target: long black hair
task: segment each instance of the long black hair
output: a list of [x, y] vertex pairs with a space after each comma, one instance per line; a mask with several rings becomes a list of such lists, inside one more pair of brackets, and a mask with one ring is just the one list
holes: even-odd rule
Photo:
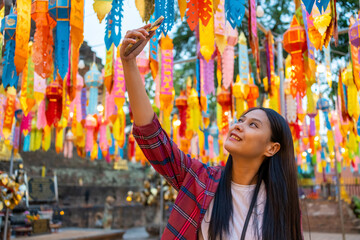
[[[245, 240], [245, 235], [248, 227], [250, 218], [257, 200], [258, 193], [262, 182], [264, 182], [266, 191], [266, 200], [262, 222], [262, 231], [260, 235], [262, 240], [302, 240], [301, 217], [298, 192], [296, 162], [295, 164], [294, 149], [291, 132], [287, 123], [283, 117], [274, 110], [266, 108], [252, 108], [245, 113], [258, 109], [263, 110], [266, 114], [269, 120], [271, 127], [271, 141], [276, 142], [280, 144], [280, 149], [276, 154], [269, 158], [265, 158], [257, 173], [257, 182], [244, 225], [242, 228], [241, 240]], [[215, 195], [214, 202], [209, 228], [209, 240], [224, 239], [224, 235], [229, 233], [230, 220], [232, 222], [233, 209], [231, 187], [232, 173], [231, 175], [233, 160], [230, 154], [223, 172]]]

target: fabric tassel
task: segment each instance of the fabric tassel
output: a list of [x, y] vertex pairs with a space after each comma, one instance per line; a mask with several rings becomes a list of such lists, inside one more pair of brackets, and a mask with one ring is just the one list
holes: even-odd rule
[[226, 36], [226, 22], [224, 4], [225, 0], [220, 0], [218, 5], [216, 6], [215, 2], [214, 1], [214, 6], [217, 7], [217, 11], [216, 11], [214, 20], [215, 28], [215, 42], [220, 53], [223, 54], [224, 51], [227, 44]]
[[16, 96], [16, 89], [13, 87], [9, 87], [7, 90], [7, 96], [5, 108], [5, 114], [3, 122], [3, 135], [5, 139], [6, 140], [10, 138], [12, 131], [14, 116], [15, 112]]
[[[150, 39], [149, 43], [150, 51], [149, 53], [150, 65], [151, 72], [153, 79], [156, 79], [158, 73], [158, 69], [159, 69], [157, 57], [158, 53], [158, 40], [159, 36], [156, 34]], [[155, 17], [155, 13], [151, 16], [150, 23], [152, 23], [156, 20]]]
[[222, 56], [222, 62], [223, 82], [223, 86], [227, 89], [228, 89], [233, 81], [234, 76], [234, 60], [235, 56], [234, 47], [236, 44], [238, 40], [237, 38], [238, 34], [236, 29], [232, 29], [232, 27], [228, 25], [227, 28], [227, 32], [228, 38], [227, 40], [228, 44], [226, 47]]

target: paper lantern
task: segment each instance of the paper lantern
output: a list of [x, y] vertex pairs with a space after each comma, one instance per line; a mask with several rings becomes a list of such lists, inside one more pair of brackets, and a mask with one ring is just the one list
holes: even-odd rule
[[93, 149], [94, 141], [94, 132], [95, 128], [97, 125], [97, 121], [95, 117], [91, 115], [87, 115], [86, 119], [85, 119], [86, 137], [85, 151], [88, 152], [89, 152]]
[[218, 93], [217, 98], [217, 100], [220, 105], [221, 105], [223, 113], [224, 112], [229, 111], [231, 107], [232, 102], [231, 99], [230, 91], [228, 91], [224, 89], [223, 89]]
[[306, 41], [306, 37], [304, 28], [300, 26], [296, 16], [294, 16], [289, 29], [284, 33], [283, 40], [284, 48], [287, 52], [291, 54], [292, 73], [291, 74], [291, 92], [294, 97], [296, 96], [297, 90], [300, 94], [302, 98], [305, 94], [306, 90], [306, 82], [304, 78], [304, 73], [303, 68], [304, 70], [302, 54], [306, 49], [307, 46]]
[[53, 124], [57, 124], [60, 119], [61, 119], [62, 111], [62, 100], [63, 92], [62, 87], [59, 83], [59, 81], [53, 81], [46, 89], [46, 98], [47, 100], [46, 111], [45, 113], [48, 125], [50, 126]]
[[70, 17], [70, 0], [49, 0], [49, 11], [50, 17], [57, 21], [56, 31], [55, 48], [56, 67], [62, 79], [64, 79], [69, 67], [69, 47], [70, 27], [70, 22], [69, 24]]
[[91, 68], [85, 75], [85, 82], [86, 86], [90, 88], [89, 100], [88, 105], [87, 113], [92, 115], [97, 113], [98, 97], [98, 88], [102, 83], [102, 76], [95, 63], [93, 63]]
[[259, 91], [258, 87], [255, 84], [251, 83], [253, 84], [249, 84], [249, 94], [248, 94], [246, 99], [248, 104], [248, 107], [251, 108], [255, 107], [256, 105], [256, 101], [259, 96]]
[[180, 95], [175, 101], [175, 105], [178, 109], [179, 111], [180, 123], [181, 121], [179, 132], [179, 136], [181, 137], [185, 137], [186, 125], [186, 116], [187, 102], [187, 98], [184, 91], [182, 91], [181, 90]]

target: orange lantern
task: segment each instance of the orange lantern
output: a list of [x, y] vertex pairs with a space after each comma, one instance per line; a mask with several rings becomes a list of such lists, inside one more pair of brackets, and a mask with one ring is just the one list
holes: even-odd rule
[[287, 52], [291, 54], [291, 63], [292, 67], [291, 78], [291, 93], [295, 98], [297, 91], [300, 93], [301, 97], [304, 97], [306, 92], [306, 84], [304, 76], [304, 70], [302, 54], [306, 49], [307, 45], [305, 31], [303, 27], [301, 27], [295, 15], [294, 16], [290, 28], [284, 33], [283, 40], [284, 48]]
[[185, 91], [181, 91], [180, 94], [180, 95], [175, 101], [175, 105], [178, 109], [179, 111], [180, 123], [181, 121], [179, 132], [180, 137], [185, 137], [186, 123], [186, 118], [187, 102], [187, 98], [185, 95]]
[[246, 99], [248, 104], [248, 108], [252, 108], [256, 106], [256, 101], [259, 96], [259, 91], [258, 87], [255, 84], [251, 83], [253, 84], [249, 84], [249, 94], [248, 94]]
[[232, 103], [231, 98], [230, 91], [228, 91], [223, 88], [217, 95], [217, 100], [220, 105], [221, 105], [223, 113], [224, 112], [230, 111]]

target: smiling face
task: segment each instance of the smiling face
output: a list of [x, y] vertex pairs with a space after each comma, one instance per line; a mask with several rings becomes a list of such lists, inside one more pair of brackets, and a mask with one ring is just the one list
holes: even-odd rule
[[261, 157], [265, 156], [269, 156], [269, 151], [273, 144], [270, 139], [271, 139], [271, 128], [269, 120], [266, 114], [263, 110], [257, 109], [249, 112], [242, 116], [237, 123], [233, 124], [230, 128], [224, 145], [225, 149], [234, 157], [238, 157], [246, 159], [252, 159]]

